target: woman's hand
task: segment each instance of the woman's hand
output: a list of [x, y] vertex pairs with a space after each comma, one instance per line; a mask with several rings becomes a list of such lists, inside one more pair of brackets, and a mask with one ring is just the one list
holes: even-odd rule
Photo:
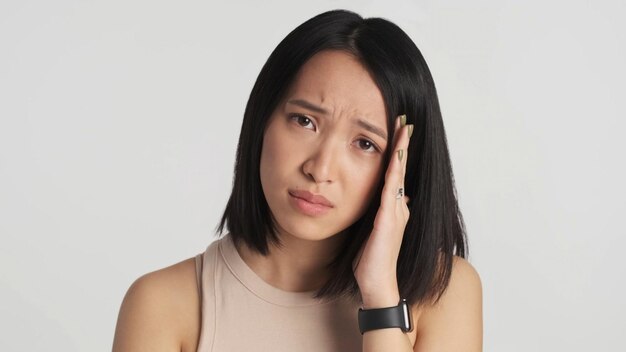
[[413, 125], [405, 125], [406, 117], [402, 115], [396, 119], [394, 138], [394, 151], [385, 175], [385, 182], [382, 190], [380, 207], [376, 215], [372, 232], [353, 263], [354, 272], [361, 294], [365, 309], [388, 307], [397, 305], [400, 299], [396, 274], [396, 266], [404, 232], [409, 216], [409, 209], [407, 205], [408, 197], [398, 197], [399, 189], [404, 187], [408, 145]]

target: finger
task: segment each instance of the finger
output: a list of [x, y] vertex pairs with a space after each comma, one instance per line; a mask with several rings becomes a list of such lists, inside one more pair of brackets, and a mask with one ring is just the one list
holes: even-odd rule
[[[406, 177], [406, 170], [409, 156], [408, 153], [410, 139], [414, 125], [410, 124], [406, 126], [406, 137], [405, 142], [403, 146], [405, 151], [405, 156], [402, 163], [402, 182], [401, 184], [404, 188]], [[408, 196], [404, 194], [403, 198], [403, 202], [397, 202], [399, 208], [401, 208], [406, 220], [410, 213], [408, 204], [410, 200]]]
[[[406, 163], [408, 159], [409, 131], [412, 127], [412, 125], [405, 125], [398, 130], [397, 136], [397, 140], [394, 151], [396, 159], [390, 162], [398, 164], [398, 168], [389, 173], [388, 177], [394, 177], [394, 174], [401, 179], [398, 180], [397, 186], [402, 186], [404, 183], [404, 176], [406, 168]], [[390, 165], [390, 169], [393, 169], [395, 166]]]
[[[406, 124], [406, 115], [400, 115], [396, 118], [394, 128], [394, 132], [391, 145], [393, 149], [391, 157], [389, 161], [385, 175], [385, 180], [386, 184], [389, 179], [392, 170], [395, 164], [403, 158], [403, 155], [399, 155], [399, 142], [401, 138], [402, 132]], [[398, 161], [395, 159], [398, 158]]]
[[406, 115], [400, 115], [395, 119], [394, 128], [394, 132], [391, 145], [393, 149], [392, 150], [391, 158], [390, 158], [385, 175], [385, 185], [390, 177], [390, 170], [394, 167], [394, 163], [396, 163], [395, 158], [398, 158], [398, 141], [402, 130], [406, 123]]
[[406, 144], [403, 146], [405, 151], [405, 156], [403, 160], [402, 181], [402, 185], [405, 185], [406, 170], [408, 162], [409, 156], [408, 152], [410, 140], [410, 138], [413, 132], [414, 126], [413, 124], [408, 124], [406, 127], [407, 138], [406, 139]]
[[399, 135], [399, 131], [403, 126], [403, 121], [402, 116], [404, 116], [405, 115], [400, 115], [398, 116], [397, 116], [394, 122], [394, 133], [392, 137], [392, 141], [391, 144], [392, 148], [396, 149], [397, 140]]
[[408, 123], [404, 129], [403, 129], [401, 133], [406, 133], [406, 138], [402, 140], [399, 140], [398, 148], [405, 150], [403, 153], [404, 155], [402, 159], [402, 164], [401, 181], [400, 186], [404, 188], [406, 175], [406, 170], [409, 156], [408, 152], [410, 140], [413, 131], [414, 125]]
[[396, 201], [396, 197], [399, 187], [403, 187], [404, 183], [404, 175], [406, 164], [408, 141], [408, 126], [402, 126], [397, 133], [397, 142], [385, 176], [385, 184], [383, 188], [383, 194], [381, 202]]

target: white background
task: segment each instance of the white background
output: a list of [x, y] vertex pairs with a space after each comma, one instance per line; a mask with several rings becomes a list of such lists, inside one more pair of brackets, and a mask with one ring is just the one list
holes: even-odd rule
[[384, 17], [398, 24], [414, 39], [429, 64], [439, 92], [461, 206], [468, 227], [471, 262], [481, 275], [484, 293], [484, 351], [626, 351], [624, 236], [623, 218], [625, 213], [624, 126], [626, 4], [622, 1], [324, 1], [308, 2], [278, 1], [214, 4], [204, 1], [58, 1], [0, 1], [0, 328], [1, 351], [110, 351], [119, 307], [127, 288], [138, 276], [191, 257], [207, 248], [229, 195], [235, 151], [244, 108], [255, 78], [271, 51], [288, 32], [313, 15], [335, 8], [349, 8], [364, 16]]

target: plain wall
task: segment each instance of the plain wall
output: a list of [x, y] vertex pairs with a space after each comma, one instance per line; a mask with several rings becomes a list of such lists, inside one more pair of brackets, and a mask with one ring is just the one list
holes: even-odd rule
[[1, 351], [110, 351], [120, 303], [130, 283], [143, 274], [181, 261], [201, 252], [214, 240], [213, 232], [229, 196], [237, 138], [247, 98], [263, 63], [280, 40], [304, 20], [329, 9], [347, 8], [367, 17], [384, 17], [398, 24], [413, 38], [427, 60], [438, 88], [461, 207], [468, 229], [471, 262], [481, 275], [484, 294], [484, 351], [624, 351], [626, 276], [622, 255], [625, 247], [624, 124], [626, 3], [622, 1], [372, 1], [260, 2], [26, 0], [0, 2], [0, 332]]

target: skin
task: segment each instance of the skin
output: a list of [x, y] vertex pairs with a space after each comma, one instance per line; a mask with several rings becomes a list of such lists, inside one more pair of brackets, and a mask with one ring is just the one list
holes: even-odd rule
[[[345, 238], [341, 232], [357, 220], [363, 213], [374, 195], [374, 188], [383, 173], [383, 153], [387, 145], [386, 113], [382, 95], [364, 67], [353, 57], [342, 52], [322, 52], [309, 60], [302, 68], [287, 93], [270, 118], [265, 132], [260, 165], [260, 179], [266, 199], [278, 226], [279, 237], [284, 244], [283, 248], [270, 248], [270, 256], [264, 257], [246, 248], [238, 248], [245, 262], [264, 279], [276, 287], [290, 291], [310, 291], [322, 285], [329, 275], [323, 268], [334, 256], [335, 249]], [[292, 205], [288, 190], [303, 190], [322, 195], [335, 205], [322, 216], [306, 216]], [[358, 119], [382, 131], [382, 137], [358, 125]], [[327, 111], [323, 114], [295, 102], [305, 101]]]
[[[395, 275], [397, 259], [403, 234], [409, 215], [406, 199], [396, 199], [397, 188], [404, 184], [410, 126], [404, 126], [398, 118], [394, 127], [394, 138], [391, 142], [363, 127], [363, 121], [387, 134], [384, 103], [380, 92], [365, 68], [351, 55], [338, 51], [323, 51], [311, 58], [301, 69], [285, 97], [277, 106], [266, 127], [262, 152], [260, 173], [263, 190], [277, 225], [282, 247], [270, 247], [270, 255], [264, 257], [244, 246], [237, 248], [247, 265], [269, 284], [286, 291], [310, 291], [319, 288], [328, 278], [329, 273], [323, 269], [345, 237], [343, 230], [359, 218], [374, 195], [374, 185], [384, 176], [384, 186], [372, 233], [353, 265], [365, 308], [394, 307], [400, 299]], [[191, 258], [173, 266], [142, 276], [129, 288], [121, 307], [113, 347], [113, 351], [196, 351], [200, 329], [200, 302], [195, 281], [195, 266]], [[450, 284], [439, 303], [411, 308], [414, 330], [405, 334], [399, 329], [383, 329], [366, 332], [363, 336], [364, 351], [482, 351], [482, 287], [478, 274], [466, 260], [456, 257], [454, 263]], [[325, 196], [335, 205], [327, 213], [317, 216], [305, 215], [290, 203], [288, 190], [305, 190]], [[389, 144], [395, 153], [388, 166], [383, 164], [382, 153]], [[306, 101], [326, 111], [294, 104], [294, 100]]]

